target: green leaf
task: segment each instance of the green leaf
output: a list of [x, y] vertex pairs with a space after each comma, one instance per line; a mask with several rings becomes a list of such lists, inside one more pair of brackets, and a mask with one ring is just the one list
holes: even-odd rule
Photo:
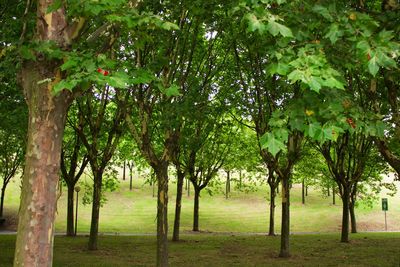
[[293, 34], [291, 30], [287, 27], [281, 24], [276, 22], [277, 21], [270, 20], [268, 23], [267, 27], [266, 27], [269, 32], [274, 36], [276, 36], [280, 33], [283, 37], [293, 37]]
[[34, 54], [32, 50], [25, 46], [22, 46], [20, 49], [20, 53], [23, 59], [30, 60], [34, 60], [34, 61], [36, 60], [36, 56]]
[[142, 69], [140, 69], [136, 71], [134, 76], [136, 76], [130, 81], [134, 84], [147, 84], [151, 82], [156, 79], [155, 78], [154, 75], [150, 72], [146, 70]]
[[376, 135], [379, 137], [384, 137], [384, 133], [386, 129], [386, 127], [385, 123], [381, 121], [377, 121], [375, 128], [376, 126]]
[[166, 30], [179, 30], [179, 26], [173, 23], [169, 22], [164, 22], [163, 24], [162, 22], [161, 28], [162, 28]]
[[343, 36], [343, 31], [339, 30], [339, 28], [338, 24], [334, 23], [335, 24], [332, 24], [328, 32], [325, 36], [325, 38], [329, 38], [332, 44], [335, 44], [338, 39], [342, 36]]
[[362, 53], [363, 54], [367, 54], [370, 49], [370, 45], [369, 44], [366, 40], [362, 40], [357, 43], [356, 48], [360, 50]]
[[47, 15], [49, 13], [56, 11], [62, 7], [62, 0], [55, 0], [49, 7], [48, 5], [47, 12], [46, 11]]
[[75, 60], [71, 58], [70, 58], [60, 67], [62, 71], [63, 71], [74, 68], [75, 67], [78, 65], [78, 62]]
[[379, 70], [379, 65], [377, 64], [377, 60], [376, 56], [375, 56], [371, 58], [368, 63], [368, 68], [370, 73], [374, 76], [376, 76], [376, 75]]
[[276, 139], [274, 135], [271, 133], [266, 133], [260, 140], [261, 147], [262, 149], [266, 149], [274, 156], [280, 151], [284, 149], [285, 148], [285, 144], [280, 140]]
[[322, 128], [320, 124], [321, 123], [315, 122], [308, 125], [308, 128], [306, 128], [306, 134], [312, 138], [317, 141], [322, 141]]
[[330, 21], [334, 20], [333, 19], [333, 18], [330, 14], [330, 13], [327, 8], [320, 5], [315, 5], [312, 10], [314, 12], [322, 16]]
[[115, 88], [125, 88], [128, 86], [130, 79], [130, 77], [124, 72], [117, 72], [110, 76], [105, 76], [107, 77], [106, 80], [109, 85]]
[[65, 89], [72, 91], [76, 86], [78, 83], [78, 81], [76, 80], [62, 80], [56, 84], [53, 88], [53, 90], [54, 94], [58, 94], [61, 91]]
[[179, 91], [179, 86], [178, 86], [174, 84], [172, 85], [164, 91], [165, 95], [169, 97], [176, 96], [178, 96], [182, 94]]
[[261, 34], [262, 33], [265, 31], [265, 25], [252, 13], [247, 13], [244, 18], [248, 20], [248, 31], [253, 32], [258, 30]]
[[321, 84], [319, 83], [315, 77], [311, 77], [310, 81], [307, 83], [310, 87], [310, 89], [318, 93], [319, 92], [321, 88]]

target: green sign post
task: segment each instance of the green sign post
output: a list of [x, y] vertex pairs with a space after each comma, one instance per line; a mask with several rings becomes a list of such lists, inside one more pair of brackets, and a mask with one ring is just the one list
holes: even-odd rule
[[387, 224], [386, 211], [388, 211], [388, 199], [386, 198], [382, 198], [382, 210], [384, 211], [385, 215], [385, 231], [387, 231]]

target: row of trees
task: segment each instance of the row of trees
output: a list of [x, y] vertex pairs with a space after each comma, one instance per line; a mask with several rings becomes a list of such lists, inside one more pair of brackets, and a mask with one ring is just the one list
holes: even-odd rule
[[[267, 180], [270, 187], [270, 235], [274, 234], [275, 193], [282, 184], [281, 257], [289, 257], [290, 188], [293, 172], [307, 149], [315, 148], [326, 162], [317, 175], [331, 176], [336, 184], [343, 203], [342, 242], [348, 242], [349, 216], [354, 217], [354, 207], [362, 182], [378, 177], [382, 167], [374, 165], [378, 151], [395, 170], [399, 172], [398, 143], [399, 116], [397, 105], [399, 43], [397, 39], [399, 5], [393, 1], [345, 1], [333, 3], [326, 1], [232, 1], [228, 4], [220, 1], [173, 1], [163, 4], [153, 1], [40, 1], [10, 1], [2, 13], [1, 22], [7, 26], [1, 33], [2, 65], [8, 69], [1, 78], [7, 96], [18, 90], [16, 71], [29, 111], [29, 118], [17, 242], [14, 264], [50, 266], [52, 262], [53, 228], [60, 171], [69, 188], [68, 219], [72, 218], [72, 190], [86, 166], [90, 166], [94, 182], [89, 249], [97, 249], [98, 224], [104, 172], [123, 139], [133, 151], [124, 155], [141, 154], [144, 160], [153, 170], [157, 179], [157, 266], [168, 266], [167, 218], [168, 196], [168, 167], [173, 164], [177, 173], [177, 193], [173, 240], [179, 240], [179, 223], [182, 192], [185, 176], [192, 183], [195, 193], [194, 230], [199, 230], [198, 215], [200, 193], [222, 167], [228, 172], [249, 163], [248, 168], [256, 168], [262, 163], [268, 170]], [[19, 162], [10, 158], [21, 154], [13, 152], [5, 158], [10, 162]], [[14, 124], [3, 128], [22, 130]], [[68, 223], [68, 233], [72, 234], [73, 225]], [[16, 136], [16, 143], [26, 139]], [[330, 181], [326, 187], [336, 188]], [[317, 162], [321, 157], [316, 157], [310, 162]], [[19, 117], [24, 112], [15, 110]], [[251, 144], [252, 135], [257, 142]]]

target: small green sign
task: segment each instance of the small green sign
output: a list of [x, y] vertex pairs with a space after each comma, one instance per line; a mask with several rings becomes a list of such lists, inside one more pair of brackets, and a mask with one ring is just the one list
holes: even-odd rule
[[383, 211], [387, 211], [388, 209], [388, 199], [386, 198], [382, 198], [382, 209]]

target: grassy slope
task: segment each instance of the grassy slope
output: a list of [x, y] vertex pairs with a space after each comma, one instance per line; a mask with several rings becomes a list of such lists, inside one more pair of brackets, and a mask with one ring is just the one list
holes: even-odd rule
[[[279, 237], [201, 234], [197, 235], [183, 236], [184, 241], [177, 243], [170, 243], [170, 266], [277, 266], [400, 266], [400, 233], [365, 233], [354, 235], [350, 244], [338, 243], [338, 234], [302, 235], [291, 236], [292, 254], [291, 259], [281, 259], [277, 257], [279, 245]], [[155, 236], [130, 236], [106, 236], [100, 237], [99, 242], [100, 249], [96, 251], [87, 251], [87, 237], [70, 238], [59, 236], [55, 238], [54, 266], [135, 266], [155, 266]], [[15, 236], [0, 236], [0, 266], [11, 266], [15, 240]]]
[[[261, 186], [257, 192], [246, 194], [235, 191], [232, 184], [232, 197], [228, 200], [220, 193], [211, 197], [204, 191], [200, 201], [200, 229], [205, 231], [220, 232], [266, 232], [268, 225], [268, 190], [266, 186]], [[134, 191], [129, 191], [129, 181], [121, 181], [120, 189], [112, 193], [107, 193], [108, 202], [100, 210], [100, 232], [109, 232], [153, 233], [155, 229], [156, 207], [156, 199], [152, 197], [152, 188], [148, 185], [143, 185], [143, 180], [134, 179]], [[310, 190], [306, 205], [301, 204], [301, 190], [296, 184], [292, 190], [291, 207], [291, 231], [296, 232], [335, 232], [340, 229], [341, 217], [340, 197], [337, 197], [337, 205], [333, 206], [330, 198], [322, 198], [320, 191]], [[373, 209], [365, 209], [360, 206], [357, 210], [357, 215], [359, 231], [372, 230], [384, 230], [384, 215], [380, 207], [380, 203], [376, 203]], [[6, 214], [15, 214], [18, 208], [19, 198], [19, 182], [16, 178], [10, 185], [6, 192], [5, 210]], [[388, 218], [389, 230], [400, 231], [400, 192], [394, 198], [389, 197], [389, 207]], [[187, 231], [191, 229], [192, 221], [193, 197], [187, 197], [185, 192], [182, 209], [182, 230]], [[58, 204], [58, 212], [56, 224], [56, 230], [60, 232], [64, 231], [66, 227], [66, 193], [65, 190]], [[78, 226], [79, 232], [89, 232], [91, 206], [79, 205], [79, 222]], [[170, 226], [173, 222], [176, 184], [170, 183], [169, 214]], [[276, 210], [276, 231], [279, 232], [280, 216], [280, 205], [278, 204]]]

